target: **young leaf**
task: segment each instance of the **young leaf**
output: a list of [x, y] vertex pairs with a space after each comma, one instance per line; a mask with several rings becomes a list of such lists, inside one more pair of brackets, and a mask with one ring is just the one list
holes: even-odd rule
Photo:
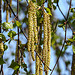
[[63, 24], [59, 24], [58, 27], [63, 27], [64, 25]]
[[2, 24], [4, 29], [13, 29], [13, 24], [11, 23], [7, 23], [5, 22]]
[[11, 65], [8, 67], [14, 69], [15, 70], [19, 69], [20, 65], [16, 62], [13, 61], [15, 60], [12, 60]]
[[52, 16], [50, 9], [45, 7], [45, 11], [46, 10], [48, 14]]
[[1, 33], [0, 34], [0, 38], [2, 41], [6, 41], [6, 37]]
[[0, 65], [4, 64], [5, 63], [3, 59], [4, 58], [0, 58]]
[[9, 31], [8, 35], [11, 39], [12, 40], [15, 35], [16, 37], [16, 32], [11, 30], [12, 31]]
[[18, 21], [16, 21], [16, 25], [19, 27], [21, 27], [21, 23]]
[[75, 53], [75, 46], [73, 45], [72, 44], [73, 53]]

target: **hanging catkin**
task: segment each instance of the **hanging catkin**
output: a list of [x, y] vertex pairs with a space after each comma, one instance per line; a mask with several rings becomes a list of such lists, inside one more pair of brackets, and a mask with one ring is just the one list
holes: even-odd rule
[[8, 16], [9, 12], [8, 9], [8, 5], [7, 3], [6, 10], [6, 22], [8, 22], [8, 20], [9, 14]]
[[[36, 75], [39, 75], [39, 60], [40, 60], [37, 54], [36, 57]], [[39, 52], [38, 49], [39, 51], [38, 47], [39, 48], [37, 44], [36, 48], [36, 52], [40, 53]]]
[[6, 1], [4, 0], [3, 11], [3, 13], [6, 9]]
[[[37, 28], [36, 30], [37, 24], [36, 11], [36, 9], [34, 4], [31, 0], [29, 3], [28, 14], [28, 20], [29, 24], [28, 33], [28, 51], [32, 50], [31, 51], [31, 54], [34, 62], [35, 59], [34, 52], [35, 47], [34, 49], [35, 45], [34, 44], [36, 40], [37, 43], [37, 35], [36, 37], [37, 33]], [[35, 39], [34, 38], [35, 36]]]
[[[41, 60], [39, 60], [39, 74], [42, 75], [43, 75], [43, 66]], [[42, 56], [42, 51], [41, 53], [41, 58]]]
[[[39, 61], [39, 74], [42, 75], [43, 75], [43, 65], [41, 60], [40, 60]], [[40, 32], [39, 39], [39, 43], [41, 43], [42, 39], [42, 23], [40, 23]], [[43, 51], [39, 45], [39, 50], [40, 50], [39, 54], [41, 57], [41, 59], [43, 58], [42, 54], [43, 56]]]
[[[47, 54], [47, 66], [49, 66], [50, 62], [50, 52], [51, 40], [51, 29], [50, 20], [50, 16], [51, 15], [47, 14], [47, 27], [48, 33], [47, 31], [48, 35], [47, 46], [48, 46], [47, 49], [48, 47]], [[47, 67], [47, 74], [49, 70]]]
[[31, 54], [33, 61], [35, 61], [34, 50], [34, 35], [33, 26], [32, 24], [31, 35]]
[[[43, 52], [43, 59], [46, 64], [47, 62], [47, 37], [48, 39], [47, 34], [47, 13], [44, 12], [43, 14], [44, 16], [43, 15], [44, 19], [44, 39]], [[44, 65], [44, 71], [46, 71], [47, 67], [46, 69], [46, 65]]]
[[[19, 49], [19, 54], [18, 53], [18, 39], [17, 42], [15, 55], [15, 60], [17, 63], [17, 60], [20, 65], [20, 51]], [[21, 45], [21, 41], [19, 41], [20, 43]], [[18, 54], [19, 56], [18, 58]], [[19, 59], [19, 60], [18, 61], [18, 59]]]
[[34, 26], [34, 30], [35, 42], [37, 44], [38, 37], [37, 32], [38, 34], [37, 29], [37, 20], [36, 11], [36, 7], [34, 10], [33, 16]]
[[0, 38], [0, 59], [2, 56], [4, 51], [3, 44], [2, 40]]
[[[12, 0], [10, 0], [10, 6], [12, 6]], [[10, 18], [11, 16], [11, 9], [10, 11]]]
[[28, 11], [28, 24], [29, 22], [28, 27], [28, 51], [30, 51], [31, 47], [31, 30], [33, 26], [32, 27], [33, 23], [33, 16], [32, 18], [33, 15], [32, 10], [32, 6], [29, 2]]

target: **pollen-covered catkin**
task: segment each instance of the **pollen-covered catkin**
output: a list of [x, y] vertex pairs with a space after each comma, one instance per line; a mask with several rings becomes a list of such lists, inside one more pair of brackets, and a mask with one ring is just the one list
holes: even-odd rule
[[[51, 15], [47, 14], [47, 27], [48, 33], [47, 31], [48, 35], [47, 46], [48, 46], [47, 49], [48, 47], [47, 54], [47, 66], [51, 65], [50, 64], [50, 52], [51, 40], [51, 29], [50, 20], [50, 16]], [[48, 67], [47, 69], [47, 73], [49, 71]]]
[[[10, 6], [12, 6], [12, 0], [10, 0]], [[10, 11], [10, 18], [11, 16], [11, 9]]]
[[32, 24], [32, 28], [31, 31], [32, 29], [31, 34], [31, 54], [33, 61], [35, 61], [34, 50], [35, 49], [34, 46], [34, 35], [33, 26]]
[[[43, 66], [41, 60], [39, 60], [39, 74], [42, 75], [43, 75]], [[42, 55], [41, 56], [42, 58]]]
[[33, 17], [32, 7], [30, 3], [29, 2], [28, 11], [28, 51], [30, 51], [31, 47], [31, 31], [33, 30], [31, 30], [33, 26], [32, 27], [33, 23], [33, 19], [32, 15]]
[[4, 12], [6, 8], [6, 1], [4, 0], [3, 11]]
[[28, 30], [28, 51], [32, 50], [31, 51], [31, 53], [33, 61], [35, 60], [34, 51], [35, 48], [33, 47], [35, 47], [34, 42], [35, 44], [34, 40], [35, 42], [34, 38], [35, 34], [34, 36], [34, 27], [35, 21], [37, 23], [35, 19], [37, 18], [35, 18], [36, 14], [35, 16], [36, 11], [35, 10], [35, 6], [33, 2], [31, 0], [29, 3], [28, 16], [29, 27]]
[[[39, 75], [39, 60], [40, 60], [37, 54], [36, 57], [36, 75]], [[36, 50], [39, 54], [38, 49], [39, 51], [38, 46], [38, 44], [36, 47]]]
[[38, 35], [37, 32], [38, 34], [37, 29], [37, 20], [36, 11], [36, 7], [33, 14], [33, 16], [34, 26], [34, 30], [35, 42], [37, 45]]
[[0, 39], [0, 59], [2, 56], [4, 51], [3, 44], [3, 43]]
[[8, 22], [9, 14], [8, 5], [7, 3], [6, 10], [6, 22]]
[[[44, 16], [43, 15], [44, 19], [44, 39], [43, 52], [43, 59], [46, 64], [47, 58], [47, 13], [44, 12], [43, 14]], [[44, 65], [44, 69], [46, 72], [46, 65]]]

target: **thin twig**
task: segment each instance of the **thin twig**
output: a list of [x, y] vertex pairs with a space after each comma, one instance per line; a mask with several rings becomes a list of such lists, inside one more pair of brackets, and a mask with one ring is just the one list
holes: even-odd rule
[[35, 50], [36, 54], [44, 65], [46, 65], [49, 70], [52, 71], [47, 65], [47, 64], [44, 63], [44, 62], [36, 51]]
[[[17, 27], [18, 35], [18, 48], [17, 59], [17, 60], [18, 65], [20, 60], [19, 55], [20, 48], [19, 44], [20, 46], [19, 37], [19, 27]], [[19, 0], [17, 0], [17, 20], [18, 22], [19, 10]], [[19, 75], [19, 70], [17, 70], [17, 75]]]
[[67, 19], [61, 10], [58, 4], [58, 0], [57, 1], [57, 6], [59, 10], [63, 16], [67, 23], [68, 25], [69, 23], [69, 26], [71, 29], [73, 33], [73, 30], [71, 26], [68, 21], [68, 18], [71, 6], [72, 0], [70, 0], [70, 4], [67, 16]]
[[66, 42], [66, 37], [67, 25], [68, 21], [67, 23], [68, 19], [69, 13], [71, 6], [71, 1], [73, 0], [70, 0], [70, 6], [68, 11], [67, 18], [65, 16], [61, 10], [58, 4], [58, 0], [57, 1], [57, 5], [61, 13], [64, 17], [66, 21], [65, 32], [65, 37], [64, 42], [62, 46], [61, 50], [56, 62], [50, 75], [52, 75], [53, 72], [57, 64], [62, 53], [62, 51]]
[[7, 3], [9, 7], [14, 15], [15, 16], [16, 16], [12, 8], [11, 7], [9, 2], [7, 1], [9, 0], [6, 0]]
[[58, 2], [58, 0], [57, 1], [57, 5], [59, 10], [65, 19], [66, 21], [67, 19], [60, 8]]
[[[7, 3], [14, 16], [16, 17], [16, 14], [14, 12], [8, 1], [9, 0], [6, 0]], [[21, 30], [22, 32], [26, 38], [27, 39], [26, 33], [25, 35], [22, 29]], [[20, 19], [18, 19], [18, 20], [19, 20]], [[17, 19], [17, 18], [16, 18], [16, 19]]]

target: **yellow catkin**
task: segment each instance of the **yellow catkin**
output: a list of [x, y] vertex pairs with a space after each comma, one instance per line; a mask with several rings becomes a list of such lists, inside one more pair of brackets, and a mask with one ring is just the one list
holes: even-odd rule
[[3, 11], [4, 12], [6, 8], [6, 1], [4, 0]]
[[75, 73], [75, 53], [73, 53], [73, 57], [72, 66], [71, 75], [74, 75]]
[[[10, 0], [10, 6], [12, 6], [12, 0]], [[11, 9], [10, 11], [10, 18], [11, 16]]]
[[[43, 52], [43, 59], [46, 64], [47, 58], [47, 15], [44, 11], [43, 16], [44, 14], [44, 39]], [[44, 65], [44, 71], [46, 71], [47, 67], [46, 69], [46, 65]]]
[[42, 75], [43, 75], [43, 66], [41, 60], [39, 60], [39, 74]]
[[35, 48], [34, 43], [34, 35], [33, 28], [33, 24], [32, 26], [31, 33], [32, 31], [31, 40], [31, 54], [33, 61], [35, 61], [34, 50], [35, 49], [34, 46]]
[[[40, 59], [39, 62], [39, 74], [42, 75], [43, 75], [43, 65], [41, 60]], [[42, 39], [42, 23], [39, 24], [41, 24], [40, 27], [40, 34], [39, 39], [40, 37], [39, 43], [41, 43]], [[39, 54], [41, 57], [42, 60], [43, 55], [43, 51], [41, 47], [39, 45], [39, 50], [40, 50]]]
[[[17, 42], [16, 49], [15, 55], [15, 59], [16, 63], [18, 60], [19, 65], [20, 63], [20, 51], [19, 49], [19, 54], [18, 53], [18, 40]], [[20, 43], [21, 45], [21, 41], [19, 41]], [[18, 59], [18, 58], [19, 58], [19, 62]], [[17, 56], [19, 55], [19, 56], [19, 57]]]
[[38, 38], [37, 32], [38, 34], [37, 29], [37, 20], [36, 11], [36, 7], [33, 14], [33, 16], [34, 26], [34, 30], [35, 42], [37, 45], [37, 39], [38, 41], [37, 37]]
[[[51, 15], [47, 14], [47, 27], [48, 33], [47, 31], [48, 35], [47, 46], [48, 46], [47, 49], [48, 47], [47, 54], [47, 66], [49, 66], [50, 62], [50, 52], [51, 40], [51, 29], [50, 20], [50, 16]], [[47, 69], [47, 73], [49, 71], [48, 67]]]
[[0, 59], [2, 56], [4, 51], [3, 44], [0, 38]]
[[30, 51], [31, 47], [31, 31], [33, 23], [33, 19], [32, 15], [33, 17], [32, 11], [32, 7], [30, 3], [29, 2], [28, 11], [28, 51]]
[[[36, 55], [36, 75], [39, 75], [39, 60], [40, 60], [37, 54]], [[38, 50], [38, 44], [36, 47], [36, 52], [40, 53], [38, 52], [39, 48]]]
[[7, 3], [6, 10], [6, 22], [8, 22], [9, 14], [8, 8], [8, 4]]

